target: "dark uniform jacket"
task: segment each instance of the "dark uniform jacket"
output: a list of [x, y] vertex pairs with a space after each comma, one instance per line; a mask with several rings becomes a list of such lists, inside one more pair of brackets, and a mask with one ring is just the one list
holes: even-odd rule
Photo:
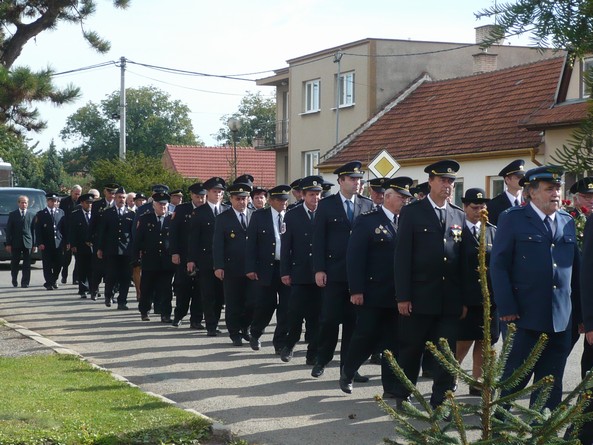
[[269, 206], [268, 208], [258, 210], [252, 213], [251, 220], [247, 231], [247, 235], [245, 257], [245, 269], [246, 273], [256, 272], [258, 275], [258, 282], [260, 285], [267, 286], [271, 285], [274, 268], [275, 258], [276, 242], [274, 224], [272, 216], [272, 210]]
[[586, 333], [593, 330], [593, 242], [593, 218], [589, 217], [584, 229], [584, 240], [582, 252], [582, 270], [586, 272], [580, 274], [580, 295], [582, 303], [582, 319]]
[[302, 205], [291, 208], [291, 210], [286, 212], [284, 219], [285, 228], [285, 232], [282, 236], [281, 251], [280, 276], [290, 276], [293, 284], [314, 284], [315, 280], [313, 268], [312, 254], [313, 222], [308, 215], [306, 205]]
[[487, 207], [488, 213], [489, 222], [494, 225], [498, 225], [498, 219], [501, 213], [507, 209], [513, 206], [509, 200], [506, 192], [502, 192], [502, 193], [498, 195], [489, 202]]
[[96, 250], [102, 250], [104, 255], [121, 255], [132, 256], [132, 230], [135, 214], [135, 212], [129, 210], [124, 206], [124, 214], [120, 217], [115, 206], [107, 209], [102, 213], [97, 239], [98, 245]]
[[169, 236], [169, 240], [171, 255], [176, 254], [180, 255], [183, 261], [187, 257], [190, 234], [190, 230], [192, 215], [194, 208], [192, 202], [183, 203], [175, 207], [175, 209], [171, 217]]
[[[213, 264], [214, 270], [219, 269], [224, 269], [225, 276], [244, 277], [246, 272], [245, 269], [245, 260], [247, 231], [243, 229], [234, 210], [232, 208], [221, 213], [216, 217], [213, 240]], [[248, 208], [245, 213], [249, 222], [251, 212]]]
[[142, 270], [147, 271], [174, 270], [175, 267], [171, 261], [171, 254], [169, 242], [171, 215], [165, 216], [163, 222], [162, 228], [154, 212], [143, 214], [138, 220], [138, 224], [134, 241], [134, 258], [141, 258]]
[[68, 237], [70, 232], [69, 227], [70, 219], [72, 212], [77, 204], [78, 203], [74, 202], [71, 196], [68, 196], [62, 199], [61, 199], [59, 204], [59, 208], [63, 210], [65, 215], [65, 219], [63, 224], [65, 229], [63, 230], [65, 237], [65, 243], [71, 243]]
[[579, 274], [580, 256], [576, 243], [575, 224], [570, 215], [561, 210], [556, 213], [556, 230], [553, 240], [542, 220], [530, 204], [523, 207], [516, 206], [504, 214], [499, 221], [496, 237], [491, 256], [490, 266], [495, 299], [500, 316], [517, 314], [521, 317], [515, 321], [518, 327], [541, 332], [562, 332], [570, 327], [571, 311], [580, 320]]
[[399, 216], [398, 233], [395, 251], [395, 289], [397, 302], [412, 301], [413, 313], [432, 315], [461, 315], [463, 302], [461, 282], [462, 262], [461, 257], [462, 251], [461, 246], [462, 232], [465, 222], [465, 213], [458, 207], [447, 203], [444, 230], [429, 199], [426, 198], [403, 207]]
[[394, 254], [396, 234], [393, 224], [381, 208], [362, 215], [355, 221], [348, 245], [347, 258], [348, 281], [350, 294], [362, 293], [364, 298], [364, 306], [375, 307], [396, 308], [393, 274]]
[[[463, 293], [467, 306], [482, 306], [483, 298], [481, 287], [480, 276], [478, 270], [479, 263], [478, 258], [479, 241], [473, 234], [468, 227], [464, 224], [462, 236], [463, 240], [462, 246], [464, 250], [463, 279]], [[490, 299], [493, 304], [494, 298], [492, 294], [492, 289], [489, 265], [491, 252], [496, 232], [496, 226], [488, 223], [486, 227], [486, 262], [488, 283], [488, 287], [490, 291]]]
[[[319, 202], [315, 220], [313, 235], [313, 263], [315, 272], [326, 272], [328, 282], [347, 282], [346, 261], [347, 246], [352, 226], [347, 216], [341, 196], [339, 192], [324, 199]], [[370, 199], [357, 195], [354, 204], [354, 220], [362, 213], [370, 211], [373, 205]]]
[[71, 246], [76, 248], [78, 254], [87, 255], [93, 253], [90, 246], [91, 240], [91, 221], [87, 222], [84, 210], [80, 207], [73, 211], [70, 217], [68, 238]]
[[[188, 262], [194, 262], [199, 270], [214, 270], [213, 265], [213, 257], [212, 250], [215, 221], [215, 217], [210, 205], [207, 203], [194, 210], [191, 219], [188, 251], [187, 258]], [[221, 204], [221, 212], [227, 211], [229, 206]]]
[[63, 237], [63, 225], [64, 213], [60, 208], [55, 209], [55, 213], [53, 219], [47, 207], [37, 213], [34, 224], [35, 228], [35, 246], [44, 245], [46, 249], [58, 249], [62, 247]]
[[[106, 201], [105, 197], [100, 199], [92, 203], [91, 212], [91, 232], [92, 242], [95, 244], [98, 242], [98, 233], [100, 224], [104, 211], [110, 208], [110, 204]], [[95, 251], [97, 250], [95, 245]]]
[[22, 217], [20, 208], [9, 213], [6, 228], [6, 238], [5, 245], [9, 245], [16, 249], [23, 249], [21, 248], [31, 249], [34, 244], [34, 227], [35, 213], [29, 210], [26, 211], [24, 220]]

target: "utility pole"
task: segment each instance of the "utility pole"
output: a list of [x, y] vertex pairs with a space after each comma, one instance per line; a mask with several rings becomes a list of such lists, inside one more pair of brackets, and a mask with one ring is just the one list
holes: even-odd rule
[[121, 81], [120, 90], [120, 102], [119, 106], [120, 126], [119, 158], [123, 161], [126, 159], [126, 99], [125, 80], [125, 76], [126, 58], [122, 56], [120, 59]]
[[344, 54], [339, 51], [335, 54], [333, 62], [337, 63], [337, 67], [336, 98], [336, 137], [335, 144], [337, 145], [339, 142], [339, 113], [340, 105], [341, 83], [340, 77], [341, 73], [341, 59]]

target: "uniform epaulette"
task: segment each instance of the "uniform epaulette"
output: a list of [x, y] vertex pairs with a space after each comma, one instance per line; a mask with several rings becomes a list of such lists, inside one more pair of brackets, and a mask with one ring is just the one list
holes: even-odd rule
[[365, 196], [358, 194], [357, 193], [357, 198], [359, 198], [363, 200], [370, 201], [372, 202], [373, 201], [369, 198]]
[[449, 205], [453, 208], [463, 211], [463, 209], [456, 205], [457, 204], [449, 203]]
[[378, 212], [378, 209], [376, 208], [362, 213], [358, 216], [366, 216], [374, 214]]
[[[559, 213], [567, 216], [572, 217], [572, 215], [570, 213], [563, 209], [559, 209], [558, 212]], [[576, 209], [573, 211], [577, 211]]]

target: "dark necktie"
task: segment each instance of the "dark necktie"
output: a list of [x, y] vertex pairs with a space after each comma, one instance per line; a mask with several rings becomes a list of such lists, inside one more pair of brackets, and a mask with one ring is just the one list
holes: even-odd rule
[[434, 208], [437, 210], [438, 214], [439, 221], [444, 231], [445, 224], [444, 213], [444, 209], [437, 207]]
[[158, 218], [159, 225], [162, 230], [163, 222], [163, 218], [164, 217], [160, 216]]
[[282, 232], [282, 230], [283, 218], [281, 213], [279, 213], [278, 216], [278, 222], [277, 220], [278, 228], [278, 234], [281, 234]]
[[315, 216], [315, 212], [310, 210], [308, 210], [308, 214], [311, 221], [314, 221]]
[[354, 214], [353, 211], [353, 205], [351, 200], [345, 200], [346, 206], [347, 211], [346, 209], [347, 216], [350, 222], [352, 222]]
[[394, 215], [393, 221], [393, 225], [396, 232], [397, 233], [398, 228], [398, 224], [399, 218], [398, 220], [398, 215]]
[[219, 213], [218, 206], [214, 206], [214, 216], [216, 217]]
[[25, 218], [25, 213], [24, 209], [21, 213], [22, 219], [24, 222]]
[[544, 224], [546, 227], [551, 238], [553, 238], [554, 234], [552, 230], [551, 222], [551, 218], [548, 216], [547, 215], [544, 219]]
[[243, 212], [241, 212], [240, 215], [240, 223], [243, 229], [246, 230], [247, 228], [247, 226], [245, 220], [245, 216]]
[[477, 232], [477, 227], [475, 224], [472, 229], [473, 233], [473, 236], [477, 239], [479, 235], [478, 230]]
[[518, 206], [519, 204], [519, 202], [517, 198], [515, 198], [514, 202], [514, 206]]
[[91, 223], [90, 222], [90, 212], [85, 212], [85, 216], [87, 224]]

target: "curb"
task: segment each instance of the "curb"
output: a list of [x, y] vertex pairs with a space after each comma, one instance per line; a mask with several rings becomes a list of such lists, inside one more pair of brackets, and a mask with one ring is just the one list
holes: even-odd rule
[[115, 373], [94, 363], [93, 363], [77, 352], [71, 349], [65, 347], [53, 341], [34, 331], [32, 331], [23, 326], [9, 322], [0, 317], [0, 325], [3, 325], [17, 332], [22, 335], [31, 339], [46, 347], [50, 348], [58, 354], [76, 356], [87, 363], [95, 369], [109, 373], [113, 378], [130, 386], [131, 387], [141, 389], [144, 393], [192, 414], [205, 420], [210, 423], [210, 430], [213, 437], [219, 439], [226, 441], [230, 441], [234, 435], [229, 427], [193, 409], [183, 407], [173, 400], [159, 394], [148, 391], [144, 391], [137, 385], [133, 383], [123, 376]]

